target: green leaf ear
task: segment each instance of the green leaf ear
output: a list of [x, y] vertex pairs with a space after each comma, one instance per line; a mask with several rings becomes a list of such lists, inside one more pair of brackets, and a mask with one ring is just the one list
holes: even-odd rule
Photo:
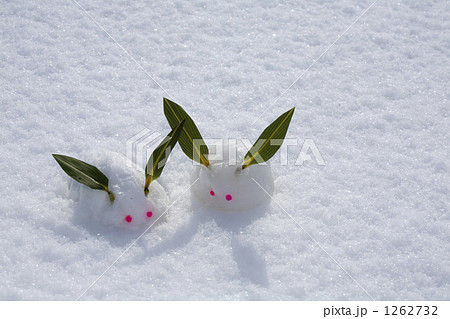
[[109, 181], [107, 177], [98, 169], [94, 166], [82, 161], [75, 158], [63, 155], [55, 154], [51, 154], [57, 162], [64, 171], [68, 175], [78, 182], [83, 184], [93, 189], [102, 190], [108, 193], [111, 202], [115, 200], [113, 193], [108, 189]]
[[161, 174], [168, 158], [171, 152], [178, 140], [183, 127], [185, 123], [185, 120], [182, 120], [164, 139], [153, 152], [149, 159], [147, 164], [145, 168], [145, 181], [144, 192], [146, 197], [149, 192], [148, 188], [151, 182], [159, 177]]
[[182, 107], [174, 102], [165, 98], [163, 99], [164, 109], [164, 113], [172, 129], [174, 129], [183, 119], [185, 122], [178, 141], [184, 153], [192, 160], [194, 160], [207, 167], [209, 166], [209, 162], [208, 157], [209, 151], [199, 131], [191, 117], [186, 113]]
[[251, 148], [246, 154], [242, 166], [242, 170], [254, 164], [262, 163], [268, 161], [278, 150], [281, 146], [282, 143], [271, 143], [277, 140], [284, 140], [292, 117], [295, 109], [294, 107], [280, 116], [265, 129]]

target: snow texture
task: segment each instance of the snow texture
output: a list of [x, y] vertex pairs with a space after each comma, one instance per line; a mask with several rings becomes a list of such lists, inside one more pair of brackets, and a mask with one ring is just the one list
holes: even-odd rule
[[[379, 0], [357, 21], [373, 0], [309, 1], [141, 1], [68, 0], [40, 1], [2, 1], [0, 12], [0, 88], [1, 92], [0, 213], [2, 224], [0, 232], [0, 300], [174, 300], [183, 299], [291, 300], [450, 299], [450, 216], [449, 212], [450, 174], [450, 80], [450, 2], [445, 0]], [[163, 221], [144, 232], [133, 228], [109, 226], [81, 214], [67, 192], [67, 177], [50, 154], [64, 154], [89, 161], [83, 154], [100, 148], [126, 155], [126, 141], [145, 128], [165, 135], [170, 129], [161, 109], [164, 96], [182, 105], [195, 120], [204, 138], [246, 138], [253, 142], [268, 124], [290, 107], [297, 107], [287, 137], [299, 142], [290, 146], [286, 166], [280, 152], [270, 160], [274, 181], [273, 200], [257, 209], [240, 213], [226, 213], [210, 209], [198, 201], [189, 190], [193, 166], [177, 145], [158, 182], [166, 190], [171, 206]], [[301, 165], [294, 165], [305, 139], [312, 139], [327, 165], [318, 165], [313, 156]]]

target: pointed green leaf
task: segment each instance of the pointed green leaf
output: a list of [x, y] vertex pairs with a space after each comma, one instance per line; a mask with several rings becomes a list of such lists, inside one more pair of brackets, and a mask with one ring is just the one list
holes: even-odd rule
[[111, 201], [114, 201], [114, 196], [108, 188], [109, 182], [108, 178], [98, 169], [94, 166], [82, 161], [72, 157], [63, 155], [55, 154], [51, 154], [60, 166], [67, 174], [78, 182], [83, 184], [93, 189], [102, 190], [106, 191], [109, 196]]
[[186, 113], [182, 107], [174, 102], [165, 98], [163, 99], [164, 105], [164, 113], [172, 129], [176, 127], [185, 118], [185, 122], [178, 141], [183, 151], [189, 158], [198, 162], [208, 167], [209, 165], [208, 157], [209, 151], [192, 118]]
[[285, 137], [292, 117], [295, 109], [294, 107], [280, 116], [264, 130], [255, 143], [247, 153], [244, 158], [244, 162], [241, 169], [244, 169], [251, 165], [256, 164], [262, 163], [268, 161], [278, 150], [281, 146], [282, 142]]
[[147, 197], [149, 190], [148, 188], [151, 182], [156, 179], [160, 176], [165, 165], [171, 152], [178, 140], [183, 127], [186, 120], [182, 120], [164, 139], [153, 152], [149, 159], [145, 169], [145, 185], [144, 192]]

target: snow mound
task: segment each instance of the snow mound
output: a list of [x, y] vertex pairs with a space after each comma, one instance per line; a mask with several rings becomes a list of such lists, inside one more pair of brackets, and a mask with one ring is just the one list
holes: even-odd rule
[[156, 221], [168, 209], [169, 203], [169, 198], [162, 186], [156, 181], [152, 182], [149, 188], [150, 192], [147, 198], [144, 194], [144, 172], [140, 172], [133, 168], [122, 154], [106, 151], [97, 152], [87, 160], [90, 164], [94, 165], [102, 171], [109, 179], [109, 187], [115, 196], [115, 201], [111, 203], [106, 192], [99, 190], [93, 190], [84, 185], [79, 183], [72, 179], [69, 185], [69, 197], [75, 201], [75, 213], [83, 215], [81, 217], [92, 220], [105, 225], [110, 225], [118, 227], [139, 228], [148, 226]]
[[235, 152], [228, 153], [225, 151], [221, 160], [210, 160], [210, 164], [208, 168], [202, 165], [198, 165], [194, 170], [191, 179], [194, 184], [191, 189], [197, 199], [207, 206], [217, 210], [230, 211], [247, 211], [259, 206], [269, 201], [274, 189], [274, 183], [270, 165], [266, 163], [251, 166], [243, 170], [240, 170], [245, 153], [245, 148], [237, 148]]

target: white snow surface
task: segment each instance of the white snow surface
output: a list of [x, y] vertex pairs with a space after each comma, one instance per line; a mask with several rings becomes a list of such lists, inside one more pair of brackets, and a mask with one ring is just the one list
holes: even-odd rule
[[[379, 0], [355, 22], [374, 1], [322, 1], [103, 1], [67, 0], [43, 1], [2, 1], [0, 12], [0, 87], [1, 93], [0, 212], [1, 216], [0, 299], [5, 300], [223, 300], [325, 300], [450, 299], [450, 217], [449, 213], [450, 67], [450, 2], [443, 0]], [[193, 165], [177, 146], [158, 181], [169, 197], [170, 208], [164, 220], [146, 231], [108, 226], [80, 215], [76, 203], [67, 195], [67, 177], [50, 154], [59, 153], [90, 161], [83, 155], [100, 148], [126, 155], [126, 141], [145, 128], [166, 135], [170, 130], [161, 108], [164, 95], [183, 106], [196, 122], [204, 138], [247, 138], [253, 142], [267, 125], [290, 107], [297, 107], [287, 137], [299, 140], [290, 147], [286, 166], [280, 152], [270, 160], [275, 184], [272, 201], [256, 210], [228, 214], [205, 207], [189, 190]], [[318, 165], [313, 156], [301, 165], [294, 165], [306, 138], [312, 139], [327, 165]]]

